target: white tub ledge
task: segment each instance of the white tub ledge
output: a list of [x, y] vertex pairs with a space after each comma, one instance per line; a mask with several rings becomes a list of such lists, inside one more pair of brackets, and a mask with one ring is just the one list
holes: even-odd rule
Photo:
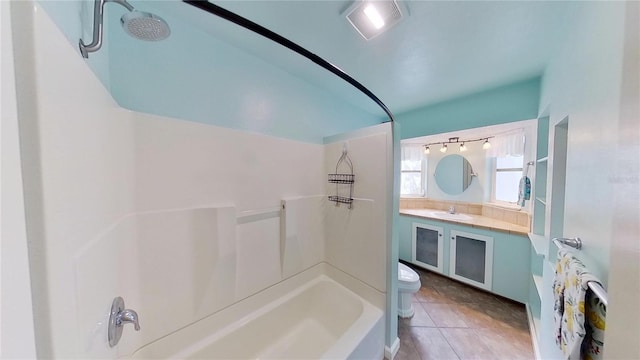
[[325, 263], [322, 263], [232, 305], [182, 329], [142, 347], [133, 353], [130, 359], [382, 359], [384, 355], [384, 294], [355, 279]]

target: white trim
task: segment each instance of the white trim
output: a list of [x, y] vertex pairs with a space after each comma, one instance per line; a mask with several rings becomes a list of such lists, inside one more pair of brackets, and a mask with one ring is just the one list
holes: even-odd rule
[[400, 340], [397, 336], [391, 346], [392, 347], [385, 346], [384, 351], [384, 358], [388, 360], [393, 360], [397, 354], [399, 350], [400, 346]]
[[[449, 276], [463, 282], [492, 292], [493, 252], [493, 244], [494, 240], [493, 237], [470, 233], [463, 232], [455, 230], [451, 230], [450, 249], [450, 263]], [[485, 275], [484, 282], [478, 282], [456, 274], [455, 272], [456, 258], [456, 236], [461, 236], [484, 242], [486, 243], [485, 264]]]
[[[412, 243], [412, 263], [433, 271], [444, 274], [444, 247], [443, 228], [441, 227], [414, 222], [412, 225], [412, 235], [411, 239]], [[438, 266], [434, 266], [417, 260], [416, 248], [417, 246], [417, 228], [421, 228], [429, 230], [438, 232], [438, 253], [437, 258]]]
[[537, 360], [542, 360], [539, 347], [537, 334], [537, 330], [535, 324], [534, 317], [533, 317], [530, 305], [525, 303], [529, 327], [530, 335], [534, 352], [535, 358]]

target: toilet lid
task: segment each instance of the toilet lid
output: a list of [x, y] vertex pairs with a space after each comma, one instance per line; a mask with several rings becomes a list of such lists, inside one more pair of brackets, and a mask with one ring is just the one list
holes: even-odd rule
[[413, 270], [407, 266], [401, 263], [398, 263], [398, 279], [401, 281], [410, 282], [414, 282], [419, 280], [419, 275]]

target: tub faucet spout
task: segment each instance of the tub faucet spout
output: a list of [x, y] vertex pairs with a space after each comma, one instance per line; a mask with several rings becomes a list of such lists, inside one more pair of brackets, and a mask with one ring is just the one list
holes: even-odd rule
[[136, 331], [140, 331], [139, 317], [136, 311], [129, 309], [125, 309], [124, 300], [120, 297], [116, 297], [113, 301], [110, 314], [107, 333], [108, 337], [109, 346], [112, 347], [116, 346], [122, 335], [124, 325], [128, 323], [133, 323]]
[[138, 314], [133, 310], [129, 309], [125, 309], [118, 314], [116, 322], [118, 326], [121, 326], [127, 323], [133, 323], [134, 325], [134, 329], [139, 332], [140, 328], [138, 317]]

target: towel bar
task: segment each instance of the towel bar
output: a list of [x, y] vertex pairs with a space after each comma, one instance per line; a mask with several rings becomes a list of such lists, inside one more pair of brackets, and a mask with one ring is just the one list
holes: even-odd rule
[[552, 239], [555, 244], [559, 247], [562, 245], [566, 245], [575, 249], [580, 250], [582, 247], [582, 242], [580, 238], [578, 237], [574, 237], [576, 238], [554, 238]]
[[[553, 238], [554, 244], [559, 248], [565, 247], [565, 245], [579, 250], [582, 248], [582, 242], [580, 238], [576, 237], [577, 238]], [[608, 295], [606, 291], [601, 284], [596, 282], [591, 281], [587, 283], [588, 286], [593, 292], [602, 302], [606, 306], [608, 306]]]

